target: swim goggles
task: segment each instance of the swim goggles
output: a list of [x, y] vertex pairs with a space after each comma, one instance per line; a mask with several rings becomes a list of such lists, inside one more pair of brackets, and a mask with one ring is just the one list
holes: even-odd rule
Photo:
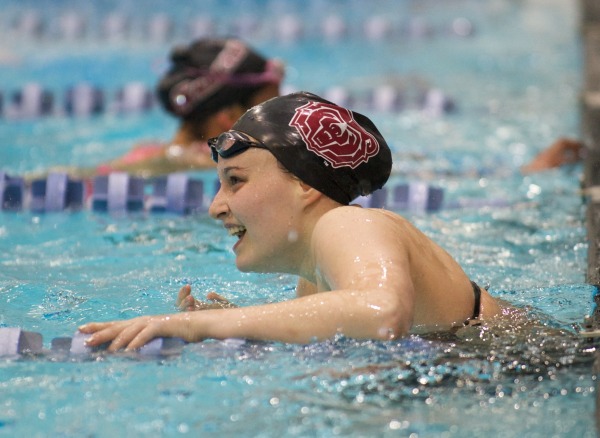
[[208, 144], [211, 150], [211, 157], [214, 162], [218, 162], [218, 158], [230, 158], [243, 152], [252, 147], [256, 148], [269, 149], [266, 145], [260, 141], [240, 131], [230, 130], [208, 140]]

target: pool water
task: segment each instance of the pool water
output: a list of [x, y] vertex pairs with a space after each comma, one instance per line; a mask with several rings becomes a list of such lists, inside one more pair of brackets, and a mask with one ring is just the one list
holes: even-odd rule
[[[248, 39], [263, 52], [287, 61], [286, 87], [321, 92], [340, 86], [357, 96], [356, 105], [373, 118], [395, 151], [395, 181], [422, 181], [444, 188], [446, 207], [437, 213], [401, 212], [458, 259], [473, 280], [489, 286], [493, 295], [520, 307], [535, 323], [524, 337], [507, 328], [501, 337], [470, 328], [456, 336], [412, 337], [392, 342], [357, 341], [343, 338], [303, 346], [235, 341], [210, 341], [186, 346], [176, 356], [152, 357], [96, 354], [88, 357], [38, 357], [0, 358], [0, 436], [114, 436], [129, 435], [258, 436], [499, 436], [595, 436], [595, 380], [592, 373], [594, 346], [577, 336], [578, 326], [592, 309], [593, 287], [585, 283], [587, 249], [579, 165], [523, 177], [517, 169], [560, 135], [577, 136], [581, 65], [576, 2], [545, 0], [372, 1], [222, 1], [189, 2], [175, 12], [169, 2], [153, 0], [144, 14], [133, 0], [89, 6], [67, 1], [47, 3], [1, 0], [0, 34], [12, 42], [0, 49], [0, 75], [4, 100], [27, 82], [39, 82], [59, 99], [66, 87], [87, 80], [111, 94], [128, 82], [139, 81], [151, 88], [163, 69], [170, 44], [185, 39], [184, 20], [197, 15], [213, 17], [220, 32], [230, 31], [225, 20], [234, 10], [265, 25]], [[43, 334], [46, 349], [53, 338], [74, 335], [77, 326], [88, 321], [117, 319], [173, 311], [176, 291], [188, 282], [199, 295], [214, 289], [241, 306], [292, 298], [296, 279], [285, 275], [244, 274], [235, 270], [231, 238], [205, 214], [185, 216], [140, 213], [119, 217], [86, 210], [60, 213], [0, 212], [0, 327], [18, 327]], [[0, 119], [0, 170], [16, 176], [58, 165], [90, 166], [124, 152], [141, 139], [167, 140], [176, 126], [173, 120], [156, 108], [136, 114], [105, 113], [91, 117], [46, 116], [19, 120]], [[417, 87], [440, 90], [456, 104], [453, 112], [436, 116], [413, 105], [396, 112], [372, 110], [360, 99], [381, 82], [410, 91]], [[108, 44], [96, 34], [102, 18], [114, 11], [137, 18], [131, 35]], [[369, 17], [383, 17], [400, 26], [426, 24], [429, 32], [366, 38], [360, 25]], [[74, 41], [57, 36], [57, 18], [71, 9], [86, 17], [90, 32]], [[344, 39], [331, 42], [315, 36], [320, 18], [339, 13], [352, 30]], [[143, 39], [143, 24], [153, 19], [150, 11], [169, 15], [177, 26], [168, 40]], [[47, 26], [38, 37], [18, 35], [13, 27], [21, 13], [37, 9]], [[286, 41], [269, 28], [289, 16], [302, 17], [307, 33]], [[472, 32], [462, 35], [449, 31], [456, 19], [472, 24]]]

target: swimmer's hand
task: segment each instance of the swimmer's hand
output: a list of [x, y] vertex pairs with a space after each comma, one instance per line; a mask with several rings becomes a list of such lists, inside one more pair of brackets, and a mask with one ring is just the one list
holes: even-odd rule
[[114, 352], [121, 350], [132, 351], [139, 349], [154, 338], [163, 337], [175, 337], [183, 339], [188, 342], [197, 342], [202, 340], [190, 330], [189, 314], [177, 314], [173, 315], [144, 316], [128, 320], [94, 323], [89, 323], [79, 327], [80, 333], [93, 334], [86, 341], [86, 345], [90, 347], [96, 347], [110, 342], [107, 351]]
[[176, 305], [180, 311], [188, 311], [205, 310], [216, 309], [233, 308], [238, 306], [231, 303], [225, 298], [214, 292], [209, 292], [206, 297], [207, 301], [201, 301], [194, 298], [191, 294], [191, 285], [184, 285], [179, 292], [176, 301]]

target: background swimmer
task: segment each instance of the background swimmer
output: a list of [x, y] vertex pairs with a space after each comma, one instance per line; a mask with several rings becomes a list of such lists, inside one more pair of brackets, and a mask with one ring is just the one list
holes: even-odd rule
[[125, 155], [93, 168], [65, 170], [72, 176], [86, 177], [118, 171], [146, 177], [180, 171], [211, 168], [215, 167], [206, 141], [231, 127], [240, 116], [249, 108], [279, 94], [279, 88], [284, 76], [283, 66], [278, 60], [267, 59], [238, 39], [199, 39], [189, 45], [175, 46], [170, 55], [170, 66], [157, 85], [157, 96], [163, 108], [181, 121], [171, 141], [166, 143], [146, 143], [138, 145]]
[[[502, 310], [486, 290], [481, 291], [479, 307], [474, 287], [464, 271], [451, 256], [402, 217], [392, 212], [348, 205], [353, 199], [382, 187], [388, 179], [392, 164], [391, 152], [385, 140], [368, 118], [308, 93], [295, 93], [282, 97], [274, 98], [247, 111], [230, 130], [210, 142], [221, 185], [210, 207], [210, 216], [222, 222], [228, 233], [238, 239], [233, 248], [238, 269], [245, 272], [278, 272], [299, 275], [295, 299], [271, 304], [136, 318], [129, 320], [87, 324], [79, 328], [83, 333], [92, 334], [87, 345], [96, 346], [110, 342], [109, 350], [138, 349], [154, 337], [179, 337], [194, 343], [209, 338], [241, 338], [301, 343], [330, 338], [339, 334], [354, 338], [391, 340], [414, 332], [449, 330], [475, 317], [479, 321], [490, 320]], [[179, 301], [189, 300], [190, 288], [185, 286], [180, 292]]]

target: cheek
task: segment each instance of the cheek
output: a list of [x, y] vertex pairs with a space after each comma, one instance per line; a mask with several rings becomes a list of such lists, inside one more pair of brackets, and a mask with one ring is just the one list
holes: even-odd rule
[[257, 232], [262, 228], [261, 225], [270, 220], [277, 210], [277, 206], [273, 205], [273, 200], [268, 191], [260, 190], [262, 191], [253, 190], [252, 193], [248, 192], [248, 196], [234, 196], [230, 201], [229, 206], [235, 217], [243, 223], [243, 225], [253, 232]]
[[247, 208], [248, 215], [245, 219], [253, 224], [253, 230], [265, 241], [270, 241], [284, 239], [289, 239], [296, 240], [298, 234], [295, 229], [294, 212], [293, 203], [289, 201], [291, 195], [283, 190], [278, 190], [274, 189], [266, 192], [259, 193], [248, 203]]

